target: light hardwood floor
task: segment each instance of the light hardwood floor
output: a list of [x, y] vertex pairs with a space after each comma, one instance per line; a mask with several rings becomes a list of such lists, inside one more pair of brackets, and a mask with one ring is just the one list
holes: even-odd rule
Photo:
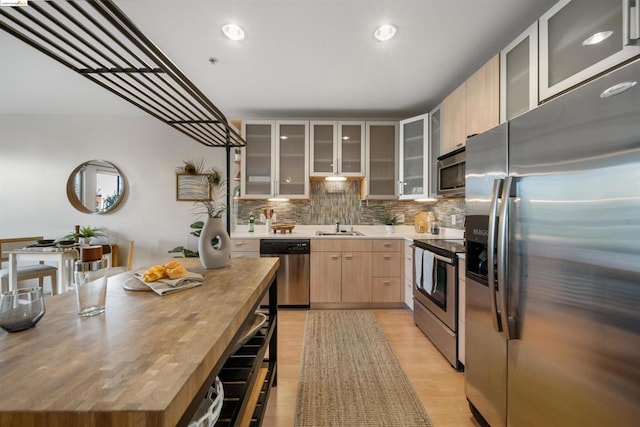
[[[400, 363], [417, 393], [435, 427], [478, 427], [469, 410], [464, 393], [464, 374], [454, 370], [439, 352], [414, 324], [412, 311], [399, 309], [373, 310], [373, 311]], [[294, 419], [300, 362], [307, 310], [288, 310], [284, 309], [279, 311], [278, 324], [278, 384], [271, 392], [263, 424], [266, 427], [290, 427], [294, 425]]]

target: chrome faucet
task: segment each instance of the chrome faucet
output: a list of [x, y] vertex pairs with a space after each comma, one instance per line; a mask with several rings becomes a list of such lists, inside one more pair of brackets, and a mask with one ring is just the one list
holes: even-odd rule
[[336, 232], [340, 232], [340, 222], [336, 222]]

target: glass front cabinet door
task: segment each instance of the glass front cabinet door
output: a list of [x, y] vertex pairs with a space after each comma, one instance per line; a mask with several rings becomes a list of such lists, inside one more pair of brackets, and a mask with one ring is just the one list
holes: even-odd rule
[[308, 139], [308, 121], [245, 121], [243, 125], [243, 134], [247, 143], [246, 147], [243, 151], [242, 168], [241, 197], [246, 198], [262, 199], [267, 198], [308, 198], [309, 192]]
[[368, 199], [396, 199], [398, 172], [397, 164], [398, 152], [398, 126], [397, 122], [366, 122], [366, 164], [365, 197]]
[[277, 143], [276, 148], [277, 155], [275, 191], [274, 196], [292, 199], [309, 198], [309, 174], [308, 149], [309, 145], [308, 132], [309, 121], [287, 121], [285, 122], [277, 122], [276, 133], [276, 139]]
[[616, 66], [624, 61], [640, 54], [638, 20], [639, 0], [561, 0], [540, 18], [540, 101], [545, 100]]
[[437, 158], [441, 150], [443, 128], [442, 127], [442, 117], [443, 111], [441, 103], [429, 113], [429, 119], [428, 160], [428, 191], [427, 195], [429, 199], [437, 199]]
[[400, 158], [399, 199], [421, 199], [427, 197], [428, 187], [428, 175], [429, 171], [428, 162], [427, 140], [428, 136], [428, 114], [426, 114], [400, 121], [400, 143], [399, 156]]
[[534, 108], [538, 105], [538, 23], [536, 22], [500, 52], [500, 123], [507, 121]]
[[365, 122], [310, 121], [310, 138], [311, 148], [310, 161], [311, 167], [310, 176], [324, 177], [334, 175], [348, 177], [363, 177], [365, 173]]
[[241, 161], [242, 170], [241, 193], [241, 197], [252, 198], [269, 198], [273, 193], [274, 173], [273, 168], [274, 166], [275, 142], [275, 126], [273, 122], [269, 121], [242, 122], [242, 134], [247, 142], [246, 148], [243, 150], [243, 158]]

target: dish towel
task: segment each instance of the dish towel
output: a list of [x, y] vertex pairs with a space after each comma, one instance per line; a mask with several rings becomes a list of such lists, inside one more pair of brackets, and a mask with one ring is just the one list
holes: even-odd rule
[[423, 256], [423, 270], [423, 290], [431, 296], [434, 290], [433, 273], [435, 256], [432, 252], [424, 251]]
[[418, 288], [418, 289], [422, 288], [423, 280], [423, 258], [424, 250], [415, 246], [414, 259], [415, 275], [415, 279], [414, 286]]
[[144, 270], [142, 270], [134, 273], [134, 276], [149, 287], [153, 291], [157, 294], [162, 296], [163, 295], [180, 291], [201, 285], [204, 280], [204, 276], [194, 272], [190, 272], [184, 277], [177, 279], [162, 279], [152, 282], [146, 282], [143, 278]]

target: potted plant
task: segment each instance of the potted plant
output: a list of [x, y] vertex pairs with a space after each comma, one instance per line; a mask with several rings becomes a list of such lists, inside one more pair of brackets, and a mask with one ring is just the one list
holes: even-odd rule
[[239, 148], [235, 148], [234, 151], [234, 161], [239, 162], [241, 158], [241, 149]]
[[394, 226], [398, 223], [398, 219], [397, 215], [389, 214], [383, 214], [380, 218], [381, 224], [382, 222], [385, 226], [385, 231], [388, 235], [389, 234], [393, 233], [394, 229]]
[[199, 237], [198, 245], [198, 254], [203, 267], [207, 269], [225, 267], [230, 259], [231, 242], [223, 218], [226, 208], [226, 188], [225, 183], [220, 174], [215, 168], [205, 169], [203, 159], [198, 162], [192, 161], [185, 161], [183, 166], [176, 169], [178, 173], [206, 175], [212, 192], [205, 198], [194, 201], [193, 213], [197, 215], [206, 215], [206, 220], [192, 224], [191, 228], [197, 229], [191, 233]]
[[104, 237], [103, 229], [95, 227], [88, 226], [84, 227], [79, 227], [77, 232], [71, 233], [64, 237], [66, 238], [71, 238], [77, 241], [81, 244], [86, 245], [90, 244], [91, 238], [96, 237]]

